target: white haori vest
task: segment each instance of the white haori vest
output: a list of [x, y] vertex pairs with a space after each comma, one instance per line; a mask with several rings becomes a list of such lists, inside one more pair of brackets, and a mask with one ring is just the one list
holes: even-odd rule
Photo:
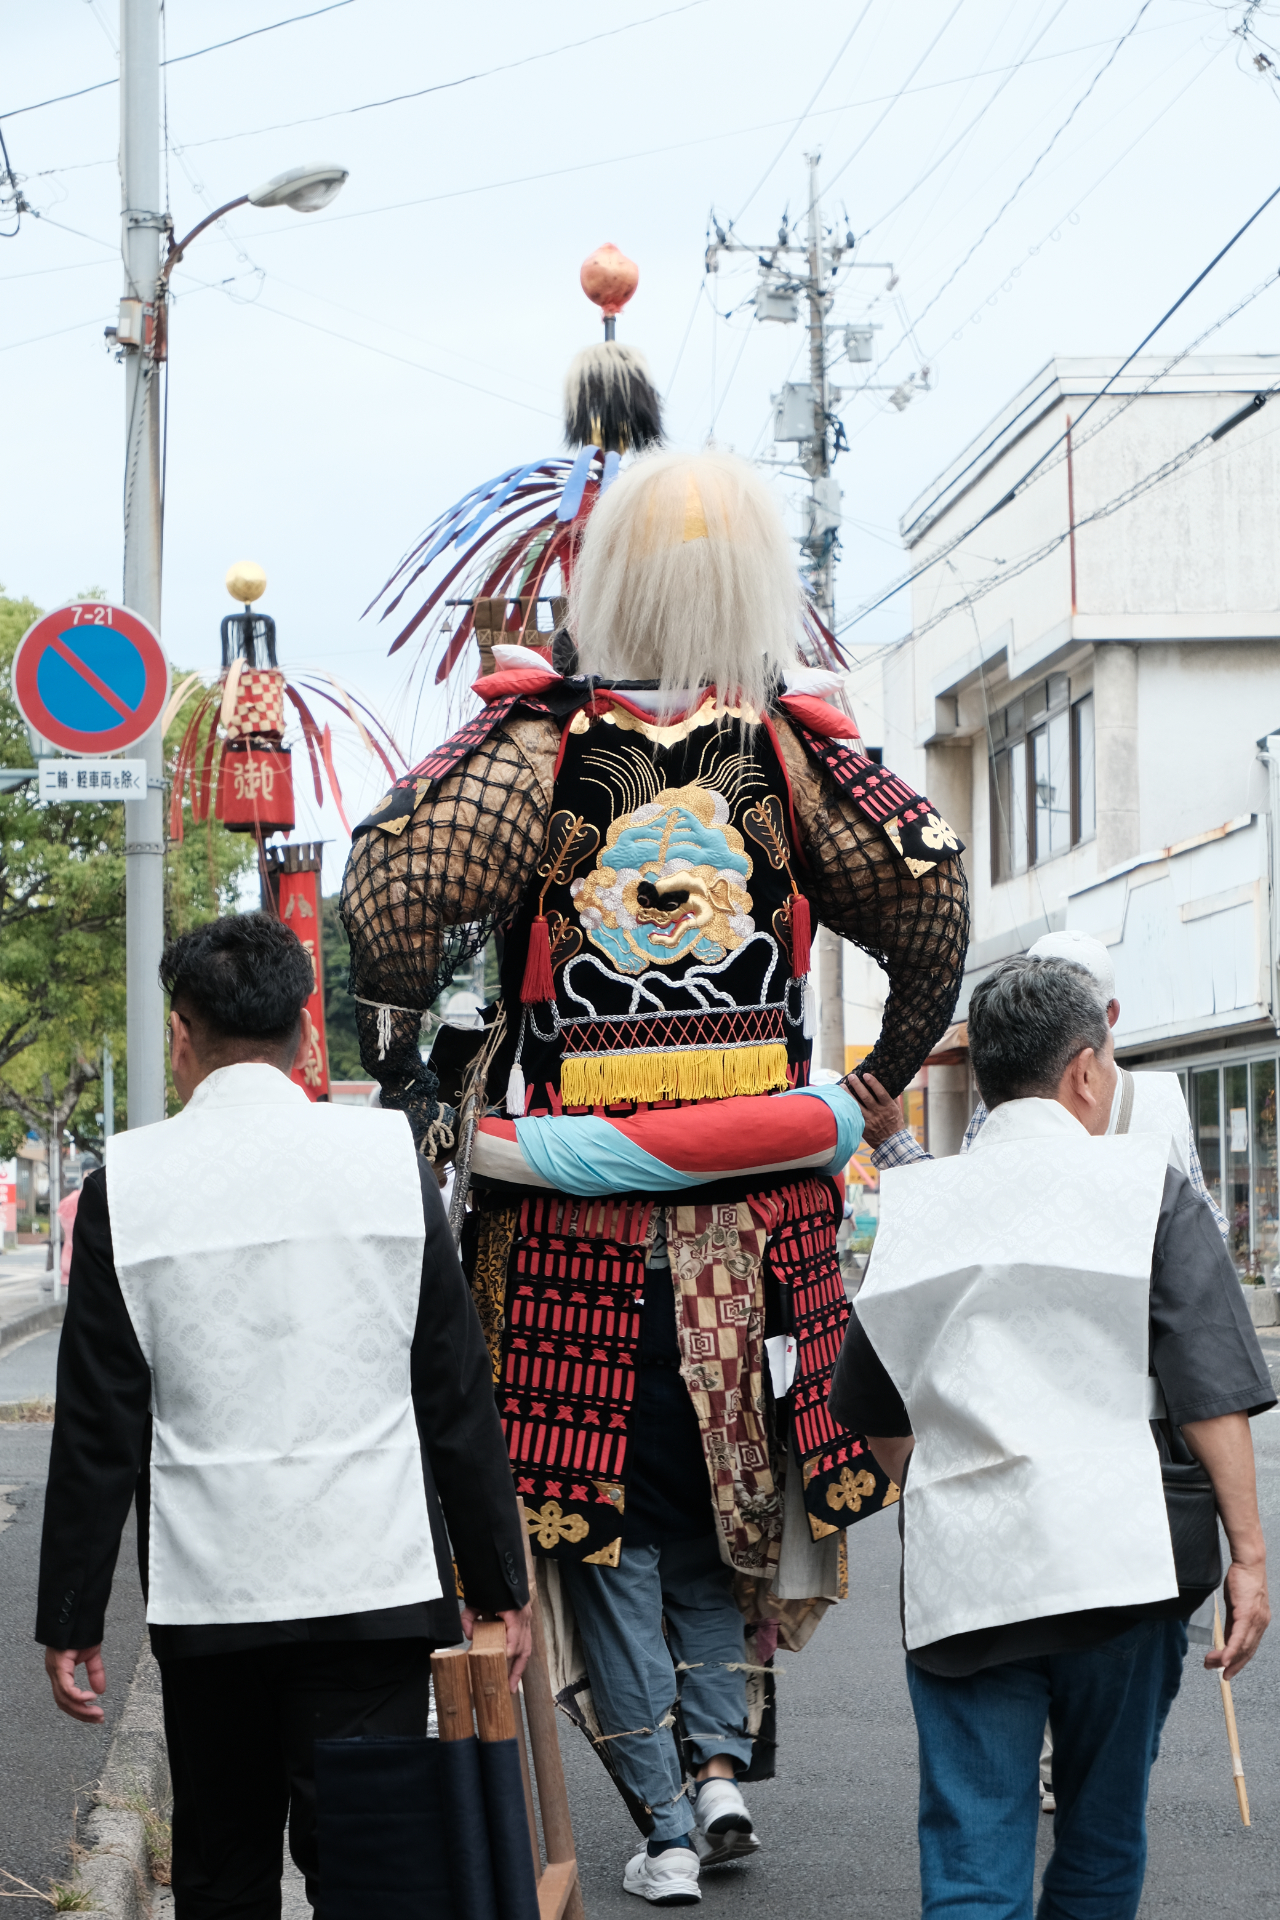
[[426, 1601], [440, 1596], [410, 1384], [410, 1349], [417, 1317], [424, 1246], [421, 1190], [410, 1129], [402, 1114], [314, 1104], [280, 1072], [266, 1064], [238, 1064], [213, 1072], [176, 1118], [107, 1141], [107, 1187], [116, 1271], [152, 1380], [152, 1418], [149, 1622], [178, 1625], [314, 1618]]
[[[1126, 1075], [1132, 1087], [1132, 1105], [1127, 1133], [1166, 1133], [1169, 1137], [1168, 1164], [1190, 1178], [1191, 1121], [1186, 1101], [1177, 1074], [1141, 1070]], [[1107, 1132], [1116, 1135], [1123, 1100], [1124, 1079], [1120, 1077]]]
[[958, 1633], [1078, 1610], [1143, 1604], [1178, 1594], [1159, 1460], [1148, 1423], [1149, 1288], [1153, 1245], [1168, 1156], [1165, 1132], [1094, 1139], [1055, 1101], [1025, 1098], [997, 1107], [965, 1155], [884, 1171], [879, 1229], [856, 1312], [904, 1401], [917, 1437], [903, 1494], [905, 1638], [910, 1650]]

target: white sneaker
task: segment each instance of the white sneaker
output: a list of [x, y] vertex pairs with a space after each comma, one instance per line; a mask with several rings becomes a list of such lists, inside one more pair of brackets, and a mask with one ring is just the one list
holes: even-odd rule
[[1051, 1787], [1047, 1786], [1042, 1777], [1039, 1784], [1040, 1798], [1040, 1809], [1042, 1814], [1056, 1814], [1056, 1797]]
[[698, 1784], [694, 1805], [696, 1825], [694, 1839], [701, 1865], [713, 1866], [748, 1855], [758, 1850], [760, 1843], [754, 1831], [753, 1823], [736, 1782], [730, 1779], [712, 1777]]
[[671, 1906], [699, 1903], [701, 1896], [698, 1880], [699, 1862], [697, 1853], [688, 1847], [672, 1846], [656, 1857], [650, 1857], [646, 1848], [629, 1860], [624, 1874], [623, 1889], [656, 1905]]

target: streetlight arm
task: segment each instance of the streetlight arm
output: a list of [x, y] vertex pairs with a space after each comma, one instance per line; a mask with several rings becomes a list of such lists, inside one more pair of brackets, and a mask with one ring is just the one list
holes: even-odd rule
[[160, 282], [162, 291], [167, 290], [168, 278], [173, 268], [181, 259], [186, 249], [196, 237], [227, 214], [240, 206], [248, 203], [249, 195], [244, 194], [215, 210], [199, 223], [178, 242], [171, 241], [169, 251], [161, 271]]

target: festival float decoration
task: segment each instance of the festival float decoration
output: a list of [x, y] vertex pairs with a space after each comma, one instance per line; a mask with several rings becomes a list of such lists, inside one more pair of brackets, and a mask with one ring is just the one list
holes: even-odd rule
[[[432, 523], [365, 611], [381, 608], [379, 621], [407, 614], [388, 651], [393, 655], [417, 636], [423, 662], [435, 659], [435, 684], [444, 684], [475, 638], [482, 675], [494, 671], [494, 642], [530, 645], [552, 657], [553, 634], [537, 631], [538, 600], [550, 603], [554, 631], [562, 628], [574, 562], [591, 511], [616, 478], [624, 455], [662, 442], [661, 401], [641, 352], [616, 340], [616, 320], [639, 286], [639, 268], [609, 242], [590, 254], [580, 270], [580, 285], [604, 316], [604, 339], [578, 353], [567, 372], [564, 401], [566, 455], [547, 456], [507, 470], [473, 489]], [[812, 606], [806, 605], [804, 655], [809, 665], [839, 670], [848, 666], [837, 640]], [[565, 635], [552, 662], [561, 670], [571, 667], [572, 649]], [[451, 632], [452, 614], [459, 608], [462, 615]], [[558, 577], [559, 593], [546, 591]]]
[[[256, 563], [239, 562], [228, 571], [225, 585], [244, 611], [224, 617], [221, 628], [222, 662], [219, 678], [203, 692], [182, 731], [173, 774], [169, 821], [170, 841], [183, 840], [185, 802], [196, 825], [212, 817], [233, 832], [253, 833], [257, 841], [264, 907], [292, 927], [313, 963], [314, 987], [308, 1006], [314, 1029], [313, 1047], [291, 1076], [312, 1099], [327, 1099], [329, 1086], [320, 929], [322, 842], [280, 847], [264, 844], [272, 834], [291, 834], [296, 822], [292, 751], [285, 738], [291, 706], [307, 750], [317, 806], [322, 806], [327, 786], [346, 831], [351, 834], [334, 761], [332, 722], [319, 723], [314, 710], [327, 702], [351, 725], [365, 751], [378, 758], [393, 782], [405, 761], [390, 731], [375, 713], [331, 675], [288, 677], [277, 661], [275, 620], [253, 608], [266, 589], [266, 574]], [[161, 727], [166, 735], [193, 690], [205, 684], [203, 675], [192, 672], [173, 690]]]
[[[288, 678], [277, 662], [275, 620], [252, 609], [266, 589], [266, 573], [254, 562], [239, 562], [227, 571], [226, 586], [245, 611], [224, 617], [221, 628], [222, 664], [220, 677], [199, 702], [183, 730], [173, 777], [169, 827], [171, 840], [183, 839], [183, 801], [189, 801], [193, 823], [202, 823], [212, 815], [230, 830], [255, 833], [260, 845], [274, 832], [291, 833], [295, 823], [292, 751], [285, 743], [286, 701], [293, 707], [309, 757], [317, 807], [323, 804], [326, 782], [346, 832], [351, 832], [334, 763], [331, 722], [320, 725], [312, 709], [323, 700], [351, 723], [366, 753], [377, 756], [391, 779], [397, 778], [391, 755], [406, 764], [390, 730], [368, 706], [329, 674]], [[186, 675], [172, 695], [162, 723], [165, 734], [202, 674]]]

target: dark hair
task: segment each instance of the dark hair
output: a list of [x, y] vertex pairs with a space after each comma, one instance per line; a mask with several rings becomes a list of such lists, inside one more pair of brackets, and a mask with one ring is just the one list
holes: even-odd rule
[[1006, 961], [973, 990], [967, 1019], [970, 1056], [977, 1084], [988, 1109], [1015, 1098], [1053, 1096], [1069, 1063], [1085, 1048], [1102, 1051], [1109, 1029], [1097, 982], [1083, 966], [1057, 958], [1023, 955]]
[[314, 988], [313, 966], [294, 933], [271, 915], [259, 912], [222, 918], [197, 927], [172, 942], [163, 953], [159, 976], [175, 1011], [198, 1025], [213, 1041], [247, 1041], [282, 1047], [298, 1036], [301, 1013]]

